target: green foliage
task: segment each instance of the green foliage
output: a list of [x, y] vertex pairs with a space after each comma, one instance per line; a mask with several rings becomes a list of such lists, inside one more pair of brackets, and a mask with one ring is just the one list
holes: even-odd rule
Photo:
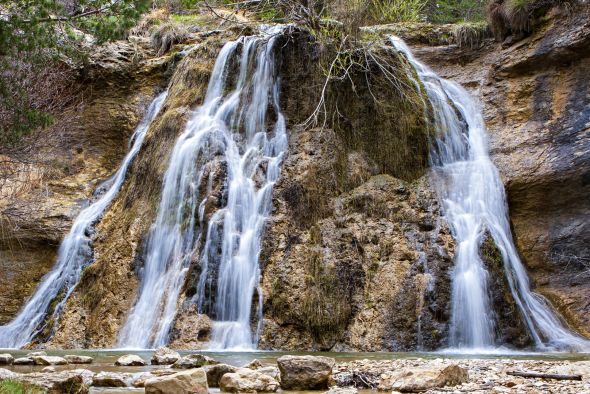
[[9, 380], [4, 380], [0, 382], [0, 394], [41, 394], [46, 392], [46, 391], [36, 386], [8, 379]]
[[81, 61], [88, 44], [88, 38], [92, 37], [95, 43], [101, 43], [111, 39], [121, 38], [130, 27], [134, 25], [141, 14], [149, 8], [150, 0], [57, 0], [0, 0], [0, 67], [3, 71], [0, 78], [0, 147], [4, 148], [13, 146], [34, 129], [47, 126], [51, 121], [51, 114], [32, 97], [32, 93], [43, 93], [25, 89], [26, 79], [33, 73], [38, 73], [56, 62], [71, 61]]
[[383, 23], [412, 22], [417, 22], [423, 20], [423, 12], [427, 4], [427, 0], [373, 0], [372, 7], [372, 13], [375, 19]]
[[432, 22], [438, 23], [476, 22], [484, 20], [484, 12], [485, 0], [429, 0], [428, 4], [426, 8], [427, 19]]

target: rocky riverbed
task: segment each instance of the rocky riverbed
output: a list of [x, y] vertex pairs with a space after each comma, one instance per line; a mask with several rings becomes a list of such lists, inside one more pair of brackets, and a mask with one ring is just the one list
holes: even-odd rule
[[[154, 393], [259, 392], [315, 392], [335, 394], [349, 394], [374, 392], [481, 393], [590, 393], [590, 360], [575, 360], [555, 357], [543, 359], [489, 358], [460, 358], [451, 355], [438, 357], [431, 354], [419, 355], [383, 353], [371, 354], [327, 354], [327, 356], [290, 355], [268, 352], [237, 354], [210, 353], [198, 354], [185, 352], [181, 354], [164, 348], [154, 352], [140, 352], [133, 354], [118, 352], [87, 352], [66, 355], [62, 352], [18, 352], [0, 354], [0, 393], [5, 380], [21, 383], [28, 387], [35, 386], [50, 393], [83, 393], [90, 392], [113, 393], [139, 392]], [[513, 373], [549, 374], [568, 378], [564, 380], [545, 378], [514, 376]]]

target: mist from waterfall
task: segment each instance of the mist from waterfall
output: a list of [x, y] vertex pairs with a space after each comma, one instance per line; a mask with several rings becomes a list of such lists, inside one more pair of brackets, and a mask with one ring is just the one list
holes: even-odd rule
[[555, 313], [546, 299], [531, 291], [528, 275], [515, 247], [510, 229], [505, 190], [498, 171], [489, 157], [486, 127], [478, 103], [458, 84], [441, 78], [414, 57], [407, 45], [398, 37], [391, 37], [390, 41], [399, 53], [403, 53], [418, 75], [417, 86], [423, 85], [432, 107], [436, 135], [432, 147], [433, 180], [443, 205], [444, 214], [456, 242], [455, 265], [452, 274], [451, 317], [449, 339], [449, 347], [460, 349], [489, 349], [499, 345], [494, 332], [494, 313], [489, 299], [488, 274], [480, 255], [480, 248], [488, 232], [501, 253], [505, 274], [515, 301], [538, 350], [565, 350], [590, 351], [590, 342], [570, 331]]
[[[215, 318], [211, 348], [254, 348], [256, 342], [250, 322], [253, 296], [259, 284], [258, 260], [264, 223], [270, 212], [273, 186], [278, 177], [281, 163], [287, 144], [285, 121], [279, 107], [279, 82], [275, 68], [275, 42], [285, 27], [276, 26], [263, 30], [263, 35], [244, 37], [227, 44], [221, 49], [213, 69], [204, 103], [192, 115], [184, 131], [176, 143], [165, 175], [158, 214], [147, 243], [145, 264], [140, 274], [141, 282], [138, 299], [119, 335], [118, 345], [122, 347], [153, 348], [166, 344], [175, 319], [182, 289], [192, 260], [198, 254], [201, 271], [197, 288], [195, 314], [208, 301], [214, 305], [211, 315]], [[207, 218], [205, 213], [215, 176], [221, 174], [224, 179], [224, 206]], [[216, 271], [216, 292], [214, 300], [204, 291], [212, 282], [211, 269], [214, 264]]]
[[117, 172], [110, 178], [99, 186], [94, 194], [96, 200], [82, 210], [76, 218], [69, 232], [60, 245], [56, 264], [50, 272], [44, 276], [36, 290], [16, 316], [10, 323], [0, 327], [0, 348], [19, 348], [24, 346], [32, 340], [44, 329], [51, 304], [57, 302], [52, 311], [52, 322], [56, 325], [66, 302], [78, 283], [83, 269], [91, 263], [93, 258], [92, 245], [92, 239], [95, 224], [99, 221], [106, 209], [117, 195], [123, 185], [127, 171], [141, 147], [145, 136], [151, 124], [159, 112], [167, 96], [167, 90], [156, 97], [149, 106], [145, 116], [132, 135], [129, 145], [129, 150]]

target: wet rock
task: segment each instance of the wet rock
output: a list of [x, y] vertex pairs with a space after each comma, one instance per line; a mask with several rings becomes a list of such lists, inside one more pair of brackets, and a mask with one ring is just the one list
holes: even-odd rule
[[151, 362], [152, 365], [168, 365], [173, 364], [181, 358], [179, 353], [166, 347], [159, 347], [156, 351], [152, 357]]
[[34, 362], [35, 365], [67, 365], [68, 361], [65, 359], [61, 357], [55, 356], [33, 356], [32, 358]]
[[222, 376], [227, 373], [231, 373], [236, 372], [238, 368], [230, 365], [224, 364], [217, 364], [213, 365], [208, 365], [203, 367], [207, 375], [208, 387], [219, 387], [219, 382]]
[[46, 390], [51, 394], [59, 394], [68, 393], [85, 394], [89, 391], [88, 387], [85, 383], [82, 375], [74, 371], [60, 371], [62, 372], [47, 373], [18, 374], [15, 380], [41, 387]]
[[142, 366], [146, 365], [146, 362], [140, 357], [136, 355], [128, 354], [130, 355], [125, 355], [120, 357], [115, 363], [116, 366]]
[[45, 367], [41, 370], [43, 371], [41, 372], [50, 373], [56, 372], [56, 371], [55, 367], [51, 366], [47, 366], [49, 367]]
[[127, 373], [105, 372], [100, 372], [93, 377], [92, 381], [92, 385], [96, 387], [130, 387], [133, 380], [133, 376]]
[[243, 368], [246, 368], [254, 370], [258, 370], [258, 369], [263, 367], [263, 364], [257, 359], [255, 359], [243, 366]]
[[312, 390], [327, 389], [329, 384], [335, 362], [333, 358], [313, 356], [292, 356], [289, 355], [280, 357], [277, 361], [280, 374], [281, 388], [288, 390]]
[[201, 354], [190, 354], [192, 355], [185, 356], [176, 361], [172, 366], [172, 368], [183, 369], [187, 369], [198, 368], [202, 367], [206, 365], [211, 365], [218, 364], [218, 362], [212, 358]]
[[165, 376], [152, 378], [145, 381], [145, 394], [208, 394], [207, 376], [205, 371], [201, 368], [180, 372]]
[[233, 373], [227, 373], [222, 376], [219, 382], [219, 386], [222, 392], [240, 393], [245, 392], [253, 393], [258, 392], [274, 392], [278, 390], [280, 386], [279, 382], [273, 378], [269, 376], [248, 368], [241, 368]]
[[32, 358], [28, 357], [20, 357], [22, 358], [17, 358], [13, 361], [13, 365], [32, 365], [34, 364], [34, 360]]
[[468, 382], [469, 378], [467, 370], [457, 365], [451, 365], [444, 368], [425, 368], [407, 369], [394, 372], [388, 375], [382, 376], [378, 389], [381, 391], [389, 391], [391, 390], [403, 392], [420, 392], [447, 386], [454, 386]]
[[65, 359], [71, 364], [90, 364], [92, 363], [94, 359], [93, 358], [89, 356], [77, 355], [65, 355], [64, 358]]
[[13, 363], [14, 359], [14, 358], [11, 354], [3, 353], [5, 354], [0, 354], [0, 365], [10, 365]]

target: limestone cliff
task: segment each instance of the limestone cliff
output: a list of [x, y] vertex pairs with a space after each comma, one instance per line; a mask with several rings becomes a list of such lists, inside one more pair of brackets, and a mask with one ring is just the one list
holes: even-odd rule
[[[259, 346], [264, 349], [361, 351], [433, 349], [446, 345], [449, 315], [450, 272], [453, 264], [454, 243], [428, 179], [431, 130], [427, 127], [428, 109], [408, 78], [408, 64], [382, 40], [388, 28], [371, 29], [372, 47], [339, 52], [302, 29], [291, 29], [277, 47], [281, 80], [281, 105], [288, 122], [289, 148], [274, 194], [272, 214], [267, 224], [260, 257], [261, 285], [251, 305], [262, 299], [263, 321], [252, 321], [253, 329], [261, 324]], [[174, 142], [184, 128], [190, 112], [203, 101], [213, 63], [223, 43], [253, 29], [227, 29], [199, 34], [183, 54], [157, 55], [154, 51], [122, 42], [104, 49], [84, 73], [79, 84], [92, 87], [91, 99], [85, 104], [79, 124], [61, 150], [52, 153], [58, 159], [69, 158], [62, 171], [19, 193], [3, 197], [2, 206], [18, 218], [3, 236], [0, 255], [0, 324], [9, 320], [55, 261], [56, 248], [73, 219], [99, 183], [111, 174], [122, 157], [130, 134], [150, 98], [168, 85], [170, 92], [161, 112], [148, 131], [142, 150], [129, 170], [124, 187], [97, 226], [93, 244], [94, 262], [84, 270], [81, 282], [69, 300], [55, 335], [39, 337], [35, 345], [65, 348], [112, 347], [137, 294], [146, 237], [156, 214], [163, 177]], [[488, 126], [493, 157], [505, 180], [516, 241], [537, 290], [548, 296], [571, 324], [590, 335], [588, 307], [589, 184], [590, 66], [590, 19], [587, 9], [572, 15], [551, 14], [537, 33], [505, 49], [489, 40], [477, 48], [460, 48], [446, 39], [433, 41], [440, 47], [415, 45], [417, 54], [445, 78], [460, 82], [480, 98]], [[197, 316], [194, 296], [200, 272], [200, 245], [196, 245], [171, 339], [174, 347], [195, 349], [208, 339], [211, 326], [208, 316]], [[492, 276], [499, 337], [513, 346], [526, 346], [529, 342], [503, 279], [496, 246], [488, 242], [481, 249]], [[210, 165], [213, 182], [206, 210], [207, 218], [223, 205], [225, 169], [221, 161]]]

